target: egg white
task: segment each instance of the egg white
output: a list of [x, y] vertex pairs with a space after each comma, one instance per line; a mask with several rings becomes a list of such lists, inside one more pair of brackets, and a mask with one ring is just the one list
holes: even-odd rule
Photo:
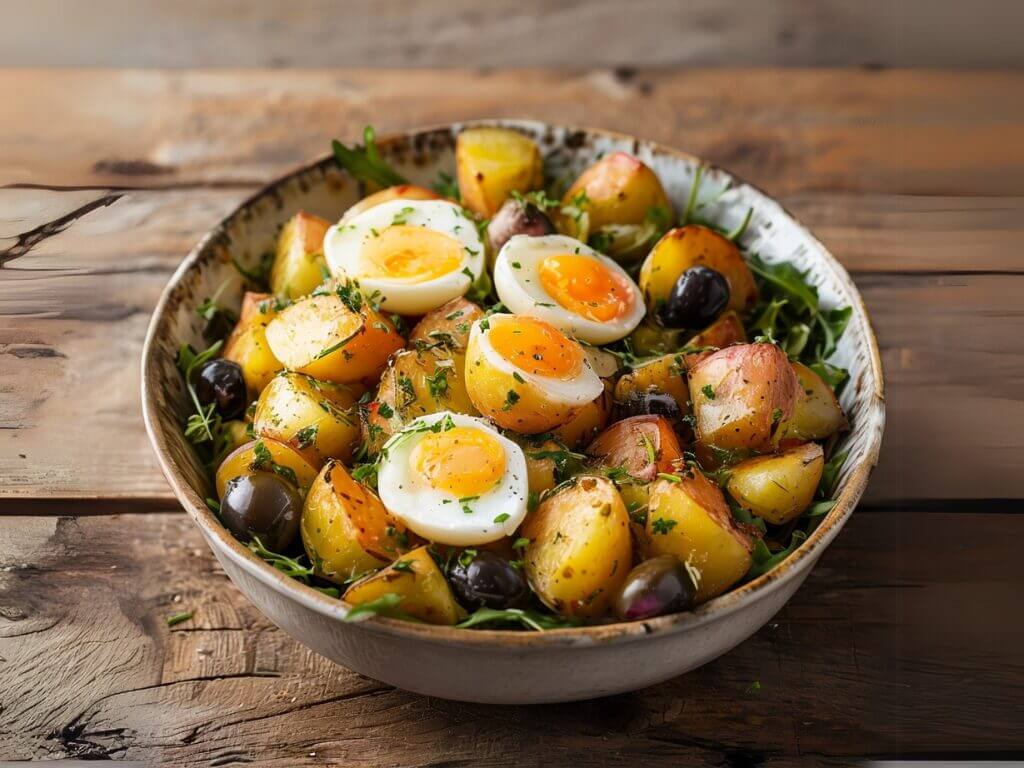
[[[440, 412], [415, 419], [385, 444], [378, 474], [378, 494], [387, 509], [417, 535], [434, 542], [454, 546], [468, 546], [488, 543], [513, 534], [527, 514], [528, 487], [526, 461], [522, 449], [481, 419], [451, 412]], [[409, 470], [409, 458], [412, 451], [427, 432], [425, 428], [441, 422], [486, 432], [502, 445], [505, 455], [505, 473], [494, 488], [466, 504], [473, 512], [467, 513], [456, 497], [433, 488]], [[500, 522], [494, 520], [504, 514], [509, 516]]]
[[[477, 321], [471, 328], [470, 339], [476, 338], [484, 357], [491, 366], [509, 375], [515, 374], [544, 392], [550, 402], [571, 406], [581, 406], [594, 400], [603, 392], [604, 386], [593, 368], [589, 358], [584, 351], [581, 372], [571, 380], [564, 380], [535, 374], [520, 368], [507, 360], [496, 351], [491, 344], [487, 333], [480, 325], [485, 322], [490, 329], [503, 322], [508, 322], [516, 316], [509, 314], [494, 314]], [[466, 375], [473, 375], [468, 370]]]
[[[330, 228], [324, 238], [324, 252], [332, 276], [358, 280], [364, 292], [374, 298], [387, 311], [408, 315], [420, 315], [464, 294], [482, 273], [485, 265], [484, 245], [475, 223], [459, 205], [443, 200], [419, 200], [395, 199], [380, 204]], [[397, 221], [433, 230], [449, 236], [462, 245], [462, 259], [458, 267], [450, 272], [430, 280], [415, 283], [401, 280], [360, 275], [363, 246]]]
[[[564, 235], [551, 235], [536, 237], [518, 235], [509, 239], [498, 254], [494, 268], [494, 282], [499, 298], [513, 313], [529, 315], [545, 320], [565, 333], [592, 344], [606, 344], [628, 336], [640, 323], [646, 312], [645, 304], [640, 290], [621, 266], [580, 241]], [[632, 295], [632, 306], [626, 315], [613, 321], [603, 322], [592, 320], [561, 306], [545, 290], [540, 280], [538, 270], [545, 257], [563, 254], [577, 254], [597, 260], [605, 267], [623, 278]]]

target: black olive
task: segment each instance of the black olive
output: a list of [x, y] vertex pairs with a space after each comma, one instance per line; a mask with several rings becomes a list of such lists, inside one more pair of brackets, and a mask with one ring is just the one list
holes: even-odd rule
[[660, 318], [664, 325], [671, 328], [682, 328], [701, 329], [713, 322], [729, 303], [730, 293], [729, 285], [723, 274], [704, 266], [696, 266], [685, 271], [677, 280], [660, 312]]
[[455, 596], [464, 606], [472, 608], [485, 607], [500, 609], [522, 606], [528, 599], [530, 592], [523, 572], [498, 555], [488, 551], [481, 551], [473, 555], [466, 551], [454, 564], [449, 571], [449, 579]]
[[682, 414], [678, 404], [674, 397], [657, 390], [649, 390], [645, 392], [633, 392], [619, 407], [622, 418], [641, 415], [655, 415], [662, 416], [675, 424], [681, 422]]
[[510, 198], [502, 206], [490, 221], [487, 230], [492, 249], [496, 254], [508, 240], [515, 235], [541, 236], [555, 233], [555, 227], [548, 216], [532, 203]]
[[221, 502], [220, 516], [226, 527], [239, 539], [246, 542], [257, 536], [266, 548], [275, 552], [284, 552], [296, 537], [303, 507], [303, 501], [297, 489], [278, 475], [266, 472], [255, 472], [234, 478], [227, 483]]
[[222, 358], [218, 358], [205, 363], [196, 375], [195, 387], [197, 396], [203, 405], [215, 403], [217, 412], [225, 419], [236, 418], [244, 413], [248, 400], [247, 390], [241, 367], [237, 363]]
[[623, 620], [637, 620], [687, 610], [692, 606], [697, 590], [693, 577], [685, 565], [672, 555], [664, 555], [644, 561], [630, 571], [614, 602], [616, 615]]

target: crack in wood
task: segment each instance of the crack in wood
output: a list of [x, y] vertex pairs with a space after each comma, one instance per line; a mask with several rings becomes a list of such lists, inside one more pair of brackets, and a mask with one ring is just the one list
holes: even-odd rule
[[48, 238], [61, 233], [77, 220], [98, 209], [112, 205], [124, 196], [119, 193], [110, 193], [91, 201], [60, 217], [19, 235], [15, 244], [0, 252], [0, 269], [4, 268], [7, 264], [27, 254], [37, 245]]

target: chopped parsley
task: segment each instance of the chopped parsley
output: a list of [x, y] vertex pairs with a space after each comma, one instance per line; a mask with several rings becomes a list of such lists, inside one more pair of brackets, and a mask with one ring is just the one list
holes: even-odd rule
[[653, 534], [667, 534], [677, 525], [677, 521], [673, 519], [659, 518], [652, 519], [651, 523]]

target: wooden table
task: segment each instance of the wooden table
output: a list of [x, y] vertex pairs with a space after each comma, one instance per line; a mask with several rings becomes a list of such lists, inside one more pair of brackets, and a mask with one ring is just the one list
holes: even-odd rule
[[[998, 72], [921, 72], [874, 70], [407, 72], [0, 71], [0, 563], [0, 759], [109, 757], [180, 766], [275, 765], [730, 765], [839, 764], [878, 755], [997, 757], [1024, 749], [1024, 620], [1021, 616], [1024, 447], [1024, 75]], [[395, 690], [332, 665], [276, 629], [233, 589], [168, 490], [148, 446], [139, 412], [139, 355], [148, 316], [166, 279], [199, 235], [266, 180], [325, 151], [334, 135], [352, 140], [367, 121], [384, 130], [477, 116], [523, 116], [612, 128], [667, 142], [725, 166], [773, 193], [815, 230], [853, 274], [873, 315], [886, 369], [889, 424], [882, 456], [864, 503], [792, 602], [752, 640], [697, 672], [638, 693], [581, 704], [527, 708], [486, 707], [432, 700]], [[193, 610], [194, 620], [168, 628], [168, 615]]]

